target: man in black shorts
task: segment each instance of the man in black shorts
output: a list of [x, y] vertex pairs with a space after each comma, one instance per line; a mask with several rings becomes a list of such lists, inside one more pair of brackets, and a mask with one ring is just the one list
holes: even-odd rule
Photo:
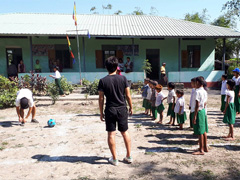
[[[99, 95], [99, 99], [100, 117], [101, 121], [104, 121], [104, 117], [105, 119], [106, 127], [106, 131], [108, 131], [108, 143], [112, 156], [108, 161], [114, 165], [118, 165], [118, 161], [116, 155], [116, 147], [115, 140], [116, 130], [116, 126], [118, 126], [118, 129], [121, 133], [124, 139], [125, 144], [127, 151], [127, 155], [123, 160], [131, 164], [133, 160], [131, 156], [131, 141], [130, 136], [128, 132], [128, 113], [132, 116], [132, 102], [130, 93], [130, 89], [128, 86], [128, 82], [126, 77], [116, 74], [118, 65], [118, 61], [117, 58], [112, 56], [107, 59], [105, 63], [107, 69], [109, 73], [109, 75], [101, 79], [98, 86]], [[105, 118], [103, 113], [104, 100], [104, 95], [106, 96]], [[127, 109], [126, 99], [130, 108]]]

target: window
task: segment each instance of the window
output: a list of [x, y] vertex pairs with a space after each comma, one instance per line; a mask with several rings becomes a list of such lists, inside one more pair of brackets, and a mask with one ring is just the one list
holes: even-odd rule
[[70, 56], [69, 50], [67, 45], [55, 45], [55, 56], [57, 65], [58, 65], [60, 70], [70, 68], [72, 68], [72, 58]]
[[193, 46], [187, 46], [187, 50], [183, 50], [182, 53], [182, 68], [199, 68], [200, 66], [200, 62], [201, 58], [200, 57], [201, 51], [201, 47], [197, 45]]
[[12, 64], [13, 64], [17, 67], [20, 62], [22, 59], [22, 49], [20, 48], [7, 48], [6, 50], [7, 62], [7, 66], [11, 65]]

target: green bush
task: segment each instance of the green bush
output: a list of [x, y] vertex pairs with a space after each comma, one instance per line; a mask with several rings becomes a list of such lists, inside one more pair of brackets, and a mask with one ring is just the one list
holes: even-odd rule
[[73, 92], [73, 88], [74, 89], [72, 84], [66, 80], [68, 79], [66, 78], [63, 76], [62, 75], [61, 82], [61, 86], [66, 95], [68, 95]]
[[16, 97], [17, 95], [17, 91], [19, 90], [17, 84], [13, 81], [11, 81], [7, 78], [0, 75], [0, 108], [4, 108], [13, 107], [15, 104]]
[[229, 66], [228, 71], [228, 79], [231, 79], [233, 76], [233, 72], [232, 72], [235, 68], [239, 68], [240, 67], [236, 64], [231, 64], [233, 65]]
[[99, 81], [100, 80], [96, 79], [92, 82], [90, 82], [90, 84], [86, 86], [86, 92], [91, 95], [98, 95], [98, 87]]
[[49, 95], [50, 96], [52, 100], [52, 104], [56, 104], [55, 103], [59, 98], [59, 89], [56, 85], [54, 81], [52, 82], [48, 82], [47, 89], [47, 95]]
[[90, 81], [83, 78], [82, 81], [82, 85], [86, 87], [90, 85], [92, 83]]

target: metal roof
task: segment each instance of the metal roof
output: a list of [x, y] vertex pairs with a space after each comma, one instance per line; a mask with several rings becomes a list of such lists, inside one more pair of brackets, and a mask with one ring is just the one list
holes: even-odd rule
[[[240, 33], [230, 28], [224, 28], [206, 24], [202, 24], [181, 20], [164, 17], [145, 15], [100, 15], [90, 14], [88, 15], [77, 15], [78, 23], [78, 29], [88, 29], [91, 35], [91, 36], [110, 37], [145, 37], [149, 38], [170, 37], [202, 38], [205, 37], [240, 37]], [[60, 36], [65, 35], [68, 30], [75, 30], [76, 28], [71, 14], [48, 14], [26, 13], [14, 13], [12, 14], [0, 14], [0, 36]], [[71, 31], [67, 33], [74, 36], [76, 32]], [[85, 35], [88, 33], [81, 30], [80, 35]]]

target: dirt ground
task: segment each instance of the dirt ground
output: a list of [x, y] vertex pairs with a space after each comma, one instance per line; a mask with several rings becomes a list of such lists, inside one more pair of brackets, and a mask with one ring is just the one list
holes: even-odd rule
[[[228, 126], [222, 123], [223, 115], [219, 112], [220, 104], [220, 100], [219, 91], [209, 91], [208, 112], [209, 131], [208, 136], [208, 143], [210, 151], [203, 156], [195, 156], [191, 155], [192, 151], [198, 147], [197, 138], [193, 136], [193, 131], [189, 128], [189, 120], [186, 121], [183, 132], [177, 129], [178, 128], [165, 125], [159, 125], [155, 123], [148, 117], [141, 115], [143, 111], [141, 104], [142, 100], [134, 100], [134, 115], [129, 118], [129, 130], [132, 140], [132, 155], [134, 159], [134, 163], [130, 164], [126, 164], [122, 162], [126, 152], [121, 134], [117, 132], [117, 151], [120, 162], [118, 167], [110, 165], [106, 160], [111, 156], [106, 141], [107, 134], [105, 131], [105, 124], [99, 120], [99, 110], [97, 101], [65, 102], [57, 102], [54, 106], [47, 102], [37, 102], [37, 119], [41, 122], [38, 124], [27, 123], [24, 127], [18, 125], [15, 108], [0, 110], [0, 179], [69, 179], [73, 180], [88, 179], [201, 179], [240, 179], [240, 121], [238, 117], [235, 126], [235, 134], [237, 139], [232, 142], [227, 142], [220, 138], [228, 133]], [[47, 121], [51, 118], [55, 119], [58, 124], [52, 128], [47, 128]], [[186, 102], [189, 102], [190, 89], [185, 94]], [[168, 122], [165, 109], [165, 116], [164, 123]]]

